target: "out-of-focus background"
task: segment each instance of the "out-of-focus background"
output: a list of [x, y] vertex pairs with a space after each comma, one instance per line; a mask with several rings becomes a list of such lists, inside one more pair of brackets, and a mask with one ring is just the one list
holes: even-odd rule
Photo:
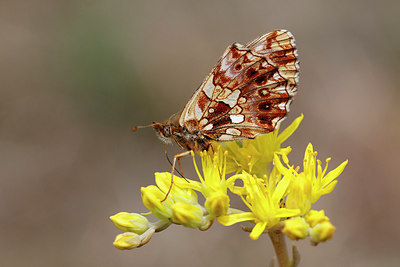
[[[347, 158], [349, 163], [333, 192], [320, 200], [313, 208], [324, 209], [337, 229], [333, 240], [313, 248], [308, 241], [295, 242], [302, 256], [301, 266], [398, 266], [400, 234], [399, 228], [400, 179], [399, 175], [400, 99], [399, 83], [400, 37], [399, 1], [235, 1], [73, 1], [0, 1], [0, 266], [250, 266], [265, 266], [274, 253], [267, 235], [254, 242], [238, 226], [224, 227], [216, 224], [206, 232], [175, 226], [155, 235], [149, 244], [134, 251], [118, 251], [112, 244], [115, 235], [120, 232], [107, 217], [120, 211], [145, 212], [140, 196], [140, 187], [154, 184], [154, 171], [170, 171], [170, 166], [165, 158], [162, 145], [150, 128], [133, 134], [129, 127], [165, 119], [182, 108], [227, 46], [236, 41], [243, 44], [264, 33], [279, 28], [291, 30], [296, 37], [301, 63], [300, 86], [285, 126], [302, 113], [306, 116], [298, 131], [285, 143], [294, 149], [290, 157], [292, 164], [300, 165], [307, 142], [312, 142], [321, 159], [332, 157], [331, 170]], [[192, 177], [193, 167], [189, 160], [184, 160], [185, 175]], [[180, 150], [175, 146], [168, 146], [171, 156]]]

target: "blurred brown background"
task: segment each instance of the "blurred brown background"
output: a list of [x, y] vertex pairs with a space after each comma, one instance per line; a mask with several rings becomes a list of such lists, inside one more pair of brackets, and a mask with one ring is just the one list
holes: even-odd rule
[[[264, 266], [274, 254], [267, 236], [253, 242], [239, 226], [223, 227], [217, 224], [205, 232], [174, 226], [156, 235], [145, 247], [131, 251], [118, 251], [112, 244], [115, 235], [120, 232], [107, 217], [119, 211], [146, 212], [140, 198], [140, 187], [155, 183], [153, 172], [170, 170], [162, 145], [150, 128], [131, 134], [130, 126], [165, 119], [183, 107], [227, 46], [236, 41], [243, 44], [264, 33], [280, 27], [292, 31], [297, 41], [301, 63], [300, 88], [284, 126], [304, 112], [305, 118], [299, 129], [285, 144], [295, 148], [290, 157], [292, 164], [299, 165], [307, 143], [312, 142], [322, 160], [329, 156], [333, 158], [330, 170], [346, 159], [350, 161], [333, 193], [322, 198], [314, 208], [324, 209], [337, 228], [333, 241], [312, 248], [308, 241], [296, 242], [302, 256], [302, 266], [398, 266], [400, 262], [399, 247], [400, 235], [399, 226], [400, 180], [398, 168], [400, 99], [399, 82], [400, 36], [399, 1], [281, 1], [58, 1], [0, 1], [0, 18], [0, 266], [250, 266]], [[187, 176], [194, 174], [189, 160], [184, 160]], [[179, 151], [175, 146], [169, 146], [170, 155]]]

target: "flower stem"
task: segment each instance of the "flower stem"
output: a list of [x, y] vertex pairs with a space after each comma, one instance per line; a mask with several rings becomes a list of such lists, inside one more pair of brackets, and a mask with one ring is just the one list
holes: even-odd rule
[[290, 263], [287, 251], [285, 240], [285, 238], [280, 229], [274, 229], [276, 230], [271, 229], [268, 233], [273, 244], [278, 260], [279, 266], [282, 267], [289, 267]]

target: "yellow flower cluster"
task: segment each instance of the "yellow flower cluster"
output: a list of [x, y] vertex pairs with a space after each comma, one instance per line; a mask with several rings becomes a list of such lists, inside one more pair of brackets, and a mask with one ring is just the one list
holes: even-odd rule
[[[255, 227], [249, 228], [251, 240], [258, 239], [261, 234], [271, 230], [279, 229], [291, 239], [296, 240], [309, 237], [314, 244], [331, 239], [335, 230], [323, 210], [317, 211], [311, 210], [311, 206], [323, 195], [330, 193], [337, 183], [336, 179], [347, 165], [347, 160], [328, 173], [327, 169], [330, 159], [326, 159], [326, 165], [324, 169], [310, 143], [306, 148], [303, 165], [303, 172], [289, 164], [288, 154], [292, 151], [290, 147], [281, 148], [281, 144], [297, 129], [304, 116], [300, 116], [287, 128], [280, 135], [278, 130], [251, 140], [244, 140], [240, 142], [231, 142], [222, 144], [214, 143], [212, 151], [204, 151], [199, 153], [202, 164], [202, 175], [199, 170], [192, 151], [193, 163], [197, 173], [199, 180], [180, 179], [175, 177], [171, 191], [165, 200], [166, 194], [171, 184], [171, 172], [155, 173], [156, 184], [141, 188], [143, 203], [159, 221], [151, 224], [144, 216], [134, 213], [119, 213], [110, 217], [116, 226], [120, 229], [127, 232], [117, 236], [114, 245], [120, 249], [130, 249], [142, 246], [149, 241], [154, 233], [165, 229], [171, 224], [177, 224], [206, 231], [215, 220], [225, 226], [246, 221], [253, 223]], [[230, 207], [230, 198], [228, 191], [240, 197], [249, 210], [244, 211]], [[199, 204], [197, 192], [202, 194], [205, 200], [203, 204]], [[231, 177], [225, 178], [228, 173], [234, 173]]]

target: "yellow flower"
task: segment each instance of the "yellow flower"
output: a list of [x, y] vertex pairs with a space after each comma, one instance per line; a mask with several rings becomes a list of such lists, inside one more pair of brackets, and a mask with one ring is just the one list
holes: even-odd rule
[[146, 187], [142, 187], [141, 191], [143, 204], [149, 209], [154, 216], [162, 220], [165, 219], [169, 219], [173, 217], [173, 210], [172, 208], [175, 203], [181, 202], [193, 205], [197, 205], [197, 194], [191, 189], [182, 187], [183, 183], [179, 180], [183, 180], [183, 182], [189, 184], [196, 181], [190, 181], [188, 182], [174, 175], [174, 183], [172, 187], [171, 191], [165, 200], [166, 193], [169, 189], [171, 182], [171, 174], [167, 172], [163, 173], [155, 173], [157, 186], [151, 185]]
[[254, 139], [246, 139], [242, 141], [228, 142], [221, 145], [217, 143], [212, 143], [216, 146], [221, 146], [228, 151], [227, 164], [227, 173], [245, 171], [249, 173], [257, 175], [259, 177], [269, 173], [270, 164], [273, 159], [274, 153], [281, 149], [281, 144], [293, 134], [303, 119], [303, 114], [297, 118], [279, 135], [279, 128], [272, 132], [259, 136]]
[[173, 214], [172, 219], [173, 222], [184, 226], [192, 228], [196, 228], [202, 225], [203, 223], [203, 211], [200, 205], [194, 205], [187, 203], [181, 202], [175, 203], [172, 207]]
[[148, 230], [150, 226], [150, 224], [146, 217], [143, 216], [139, 214], [135, 213], [120, 212], [115, 215], [111, 216], [110, 217], [110, 218], [118, 229], [125, 231], [133, 232], [137, 234], [141, 234]]
[[[283, 149], [274, 155], [274, 164], [280, 173], [290, 176], [292, 182], [289, 188], [286, 200], [286, 207], [291, 208], [296, 208], [301, 210], [301, 215], [305, 215], [310, 209], [312, 204], [316, 202], [322, 195], [330, 193], [334, 188], [337, 182], [335, 179], [341, 174], [348, 162], [347, 160], [338, 166], [338, 167], [326, 174], [327, 169], [330, 158], [327, 159], [325, 168], [322, 171], [321, 162], [316, 159], [317, 153], [313, 151], [312, 143], [307, 146], [304, 158], [304, 171], [299, 173], [296, 169], [289, 165], [287, 155], [290, 151], [290, 149], [286, 150]], [[281, 157], [286, 166], [285, 168], [281, 161]]]
[[208, 219], [213, 219], [218, 216], [225, 215], [229, 208], [230, 199], [227, 193], [228, 184], [227, 184], [225, 179], [226, 169], [226, 157], [228, 152], [216, 147], [214, 153], [205, 151], [198, 153], [201, 157], [203, 176], [201, 175], [195, 160], [194, 152], [192, 152], [193, 163], [196, 171], [199, 178], [200, 182], [190, 180], [190, 183], [186, 183], [180, 182], [179, 185], [184, 188], [192, 189], [200, 192], [206, 198], [205, 207], [209, 215]]
[[[163, 203], [169, 200], [171, 203], [182, 202], [193, 204], [198, 204], [198, 199], [197, 194], [188, 186], [195, 182], [191, 180], [187, 179], [186, 180], [176, 176], [174, 176], [174, 179], [170, 193], [167, 198]], [[167, 193], [171, 186], [171, 173], [167, 172], [161, 173], [155, 173], [156, 183], [159, 189], [163, 192], [163, 196], [162, 200], [165, 199], [166, 191]]]
[[311, 229], [310, 234], [311, 240], [316, 243], [323, 242], [324, 242], [332, 238], [335, 230], [336, 228], [329, 222], [326, 221], [316, 225]]
[[293, 218], [285, 220], [285, 223], [284, 228], [282, 231], [283, 233], [293, 240], [305, 239], [308, 235], [310, 226], [309, 225], [302, 217], [295, 217], [297, 218]]
[[286, 200], [286, 206], [289, 208], [297, 208], [301, 210], [301, 215], [303, 215], [308, 212], [311, 207], [311, 203], [310, 198], [312, 188], [311, 186], [311, 182], [304, 177], [303, 173], [300, 173], [300, 174], [294, 177], [292, 177], [292, 183], [291, 183], [289, 193]]
[[243, 190], [238, 190], [238, 187], [231, 188], [233, 192], [246, 192], [246, 198], [241, 196], [242, 200], [251, 211], [252, 212], [241, 212], [222, 216], [217, 218], [218, 222], [223, 225], [227, 226], [244, 221], [252, 221], [257, 225], [251, 230], [250, 238], [254, 240], [258, 238], [266, 229], [269, 229], [279, 223], [282, 218], [296, 216], [301, 212], [297, 209], [289, 209], [281, 207], [281, 201], [290, 183], [290, 177], [286, 176], [281, 179], [273, 190], [270, 190], [266, 187], [263, 179], [258, 179], [245, 172], [238, 174], [230, 178], [232, 180], [242, 180], [243, 184]]
[[[304, 174], [307, 179], [312, 182], [312, 187], [311, 202], [314, 203], [323, 195], [328, 194], [333, 190], [337, 182], [335, 179], [340, 175], [346, 166], [349, 160], [347, 160], [338, 166], [338, 167], [326, 174], [327, 168], [329, 163], [331, 159], [329, 157], [326, 161], [326, 165], [323, 171], [320, 163], [322, 161], [316, 160], [317, 152], [314, 152], [312, 144], [310, 143], [307, 148], [305, 153], [304, 162]], [[317, 170], [317, 176], [316, 173], [316, 168]], [[316, 166], [316, 161], [318, 162]]]
[[329, 222], [329, 219], [325, 214], [324, 210], [319, 211], [311, 210], [306, 214], [305, 218], [308, 224], [312, 227], [313, 227], [318, 224], [324, 222]]
[[151, 186], [143, 187], [141, 188], [142, 200], [144, 205], [151, 211], [154, 216], [160, 219], [167, 219], [172, 217], [172, 211], [170, 207], [173, 205], [172, 200], [167, 198], [164, 202], [160, 202], [164, 199], [166, 193], [162, 192], [159, 188], [153, 185], [149, 185]]
[[[303, 118], [303, 114], [292, 122], [293, 123], [278, 135], [278, 129], [268, 134], [262, 135], [254, 139], [248, 139], [238, 142], [230, 142], [222, 144], [213, 142], [210, 150], [199, 152], [201, 159], [201, 173], [196, 163], [195, 156], [191, 151], [193, 162], [199, 181], [184, 179], [175, 176], [171, 185], [171, 172], [155, 173], [156, 184], [141, 188], [143, 204], [149, 209], [151, 214], [161, 220], [154, 223], [149, 222], [146, 217], [136, 213], [121, 212], [110, 217], [114, 224], [120, 229], [126, 232], [117, 236], [113, 245], [119, 249], [132, 249], [142, 246], [147, 243], [155, 232], [163, 231], [173, 223], [206, 231], [213, 223], [215, 219], [224, 226], [229, 226], [236, 223], [248, 221], [256, 225], [251, 229], [243, 229], [251, 231], [250, 238], [254, 240], [259, 238], [261, 234], [268, 231], [272, 240], [279, 236], [283, 238], [282, 232], [292, 240], [304, 239], [309, 235], [313, 243], [323, 242], [332, 238], [335, 228], [329, 221], [323, 210], [319, 211], [311, 210], [311, 206], [323, 195], [331, 192], [337, 183], [336, 178], [341, 174], [348, 162], [347, 160], [331, 171], [327, 172], [330, 157], [326, 161], [324, 169], [311, 143], [307, 146], [304, 156], [302, 172], [299, 168], [289, 164], [288, 154], [292, 151], [291, 147], [281, 148], [282, 143], [294, 133]], [[248, 211], [243, 211], [230, 207], [230, 198], [228, 194], [228, 189], [234, 194], [238, 195], [247, 207]], [[199, 204], [196, 191], [204, 196], [205, 200], [203, 204]], [[226, 173], [237, 172], [231, 177], [226, 179]], [[298, 262], [298, 257], [294, 256], [292, 263]]]
[[137, 248], [142, 246], [148, 243], [149, 242], [157, 227], [153, 226], [154, 227], [151, 227], [141, 235], [131, 232], [127, 232], [117, 235], [113, 244], [115, 247], [121, 250], [127, 250]]
[[227, 214], [230, 204], [230, 200], [228, 195], [220, 192], [216, 192], [209, 194], [209, 195], [204, 204], [206, 209], [212, 217], [218, 217]]
[[117, 248], [121, 250], [125, 250], [132, 249], [139, 247], [141, 243], [141, 238], [138, 234], [130, 232], [127, 232], [117, 235], [114, 241], [113, 245]]

